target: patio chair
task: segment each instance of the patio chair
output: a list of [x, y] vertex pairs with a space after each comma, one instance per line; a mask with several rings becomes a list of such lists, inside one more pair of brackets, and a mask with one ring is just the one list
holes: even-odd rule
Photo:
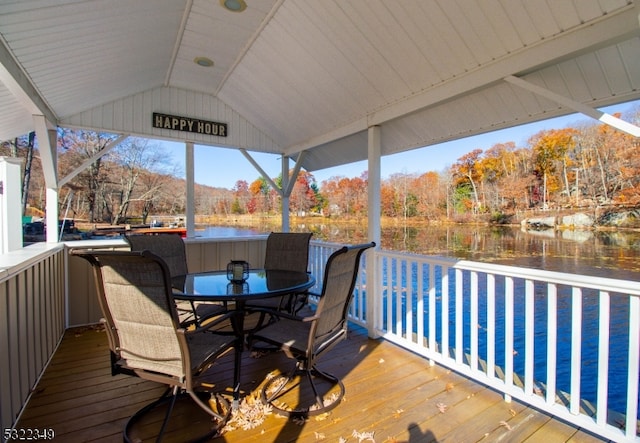
[[[140, 251], [147, 250], [162, 258], [166, 263], [170, 273], [171, 277], [186, 275], [188, 271], [187, 261], [184, 241], [179, 234], [167, 234], [147, 235], [141, 234], [139, 235], [129, 235], [125, 236], [126, 241], [128, 242], [132, 251]], [[191, 324], [200, 325], [205, 321], [226, 312], [226, 307], [220, 304], [210, 303], [182, 301], [178, 300], [176, 304], [178, 311], [181, 324], [187, 326]]]
[[[241, 335], [218, 334], [211, 332], [211, 328], [218, 327], [220, 322], [230, 322], [234, 326], [236, 313], [228, 312], [201, 328], [187, 330], [181, 326], [173, 300], [169, 270], [163, 259], [146, 251], [114, 251], [92, 252], [74, 251], [73, 254], [88, 260], [93, 267], [99, 301], [108, 335], [112, 361], [112, 374], [124, 373], [167, 385], [168, 389], [160, 398], [139, 410], [128, 421], [123, 432], [125, 441], [140, 441], [138, 436], [131, 436], [135, 425], [157, 408], [166, 404], [166, 413], [158, 432], [157, 442], [161, 440], [169, 422], [177, 397], [189, 397], [210, 416], [205, 434], [207, 438], [217, 433], [230, 416], [231, 407], [224, 397], [211, 392], [211, 380], [203, 380], [207, 371], [221, 355], [231, 349], [235, 348], [234, 391], [234, 402], [238, 398], [242, 341]], [[203, 394], [209, 398], [200, 398]]]
[[[273, 377], [264, 384], [261, 393], [263, 402], [270, 404], [277, 413], [287, 416], [300, 416], [305, 417], [329, 411], [339, 404], [345, 392], [344, 384], [336, 377], [320, 370], [316, 365], [317, 361], [341, 341], [346, 338], [348, 309], [351, 302], [362, 253], [376, 244], [372, 242], [366, 244], [344, 247], [333, 253], [327, 262], [323, 279], [323, 287], [315, 312], [306, 317], [300, 317], [281, 311], [275, 311], [271, 313], [277, 320], [268, 324], [261, 329], [249, 334], [248, 341], [251, 347], [255, 342], [263, 342], [279, 348], [288, 357], [296, 360], [293, 370], [283, 377]], [[328, 382], [332, 388], [338, 387], [340, 391], [330, 396], [322, 393], [316, 385], [316, 381]], [[297, 386], [300, 399], [297, 406], [286, 406], [292, 404], [291, 393]], [[305, 379], [309, 384], [314, 394], [307, 396], [302, 391]], [[304, 399], [315, 402], [309, 406], [304, 406]]]
[[[271, 232], [267, 239], [264, 264], [263, 266], [265, 270], [288, 270], [300, 272], [308, 272], [309, 243], [313, 233], [297, 233]], [[306, 300], [306, 293], [301, 294], [287, 294], [283, 296], [260, 300], [255, 300], [246, 304], [246, 311], [250, 313], [256, 310], [261, 314], [256, 324], [255, 328], [260, 328], [264, 323], [266, 316], [266, 309], [291, 312], [294, 312], [300, 298]]]

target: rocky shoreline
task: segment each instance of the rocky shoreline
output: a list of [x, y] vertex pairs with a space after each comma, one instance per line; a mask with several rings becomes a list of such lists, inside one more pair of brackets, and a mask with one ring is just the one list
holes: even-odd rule
[[521, 220], [520, 224], [523, 229], [532, 230], [565, 229], [586, 230], [608, 228], [621, 228], [640, 229], [640, 209], [630, 209], [632, 210], [606, 212], [599, 216], [592, 215], [582, 212], [564, 215], [525, 218]]

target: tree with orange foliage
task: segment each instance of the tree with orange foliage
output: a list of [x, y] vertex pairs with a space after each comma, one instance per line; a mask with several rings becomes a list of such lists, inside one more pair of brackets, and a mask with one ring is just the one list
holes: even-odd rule
[[322, 182], [320, 192], [325, 195], [329, 206], [330, 212], [335, 215], [366, 215], [367, 205], [367, 177], [366, 172], [359, 177], [349, 179], [343, 176], [333, 177]]
[[[575, 145], [575, 130], [571, 129], [560, 129], [558, 130], [549, 130], [541, 131], [530, 138], [529, 143], [532, 147], [534, 158], [535, 170], [539, 178], [543, 179], [543, 208], [547, 207], [548, 198], [549, 194], [555, 193], [559, 190], [562, 177], [565, 177], [565, 188], [568, 196], [570, 195], [568, 181], [566, 179], [568, 160], [568, 153], [572, 152]], [[561, 166], [561, 176], [558, 175], [558, 166]]]
[[[629, 134], [617, 130], [607, 125], [602, 124], [598, 126], [598, 138], [601, 152], [612, 153], [612, 159], [608, 162], [611, 167], [608, 176], [603, 173], [607, 179], [607, 185], [603, 190], [605, 201], [617, 194], [618, 199], [621, 203], [628, 204], [636, 204], [640, 203], [640, 156], [637, 151], [640, 147], [640, 140]], [[615, 115], [620, 118], [620, 113]]]
[[270, 194], [272, 190], [266, 179], [260, 176], [249, 185], [249, 191], [251, 195], [251, 199], [249, 204], [248, 211], [250, 213], [260, 212], [267, 213], [272, 210], [270, 203]]
[[462, 184], [467, 183], [471, 186], [472, 194], [474, 201], [473, 210], [475, 214], [481, 207], [478, 192], [478, 183], [481, 179], [482, 173], [480, 157], [484, 150], [480, 149], [474, 149], [474, 150], [460, 157], [452, 167], [454, 176], [458, 179], [458, 184]]
[[439, 218], [443, 215], [441, 211], [445, 206], [446, 194], [445, 183], [437, 172], [431, 171], [420, 175], [412, 180], [410, 187], [417, 198], [417, 204], [416, 208], [419, 215], [424, 216], [430, 219], [435, 219]]

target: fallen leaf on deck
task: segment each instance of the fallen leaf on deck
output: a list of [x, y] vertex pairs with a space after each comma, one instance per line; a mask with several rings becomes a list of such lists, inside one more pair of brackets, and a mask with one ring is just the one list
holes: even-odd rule
[[365, 432], [361, 433], [355, 430], [354, 430], [352, 434], [352, 436], [357, 438], [359, 443], [360, 443], [364, 441], [369, 441], [373, 443], [375, 443], [374, 436], [374, 432]]
[[330, 415], [329, 413], [323, 413], [314, 417], [315, 421], [323, 421], [327, 419]]
[[445, 412], [448, 408], [448, 406], [446, 404], [442, 403], [437, 403], [436, 406], [440, 412], [441, 413], [445, 413]]

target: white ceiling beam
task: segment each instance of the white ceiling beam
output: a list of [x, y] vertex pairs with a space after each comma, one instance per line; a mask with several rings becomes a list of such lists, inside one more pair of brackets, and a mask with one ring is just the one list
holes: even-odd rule
[[362, 118], [348, 124], [326, 133], [320, 136], [311, 139], [301, 144], [293, 146], [286, 150], [287, 155], [292, 156], [292, 157], [299, 152], [304, 152], [305, 150], [338, 140], [368, 129], [366, 118]]
[[[605, 15], [599, 20], [591, 22], [550, 39], [544, 39], [537, 43], [524, 48], [443, 83], [372, 113], [365, 118], [357, 120], [323, 135], [286, 148], [287, 155], [291, 155], [365, 130], [369, 127], [383, 124], [392, 120], [453, 99], [496, 83], [511, 75], [528, 72], [546, 65], [558, 62], [586, 51], [608, 46], [616, 42], [626, 40], [631, 36], [640, 34], [638, 23], [637, 7], [632, 4], [611, 14]], [[549, 57], [550, 53], [554, 55], [551, 61]], [[605, 41], [603, 35], [609, 36]]]
[[636, 137], [640, 137], [640, 127], [586, 105], [568, 98], [515, 76], [509, 76], [503, 79], [509, 83], [546, 98], [575, 111], [597, 120]]
[[248, 152], [243, 148], [239, 148], [239, 150], [245, 157], [254, 167], [270, 185], [282, 198], [284, 195], [283, 190], [275, 184], [275, 183], [269, 176]]
[[57, 174], [57, 135], [55, 126], [42, 115], [32, 115], [33, 122], [38, 143], [38, 148], [42, 165], [42, 169], [47, 189], [58, 189]]
[[259, 26], [248, 40], [232, 64], [229, 68], [220, 82], [214, 94], [216, 96], [218, 96], [229, 78], [233, 73], [254, 44], [260, 35], [284, 2], [284, 0], [278, 0], [264, 18]]
[[177, 58], [179, 50], [181, 46], [190, 13], [191, 14], [193, 4], [193, 0], [188, 0], [186, 4], [185, 8], [178, 33], [176, 39], [172, 53], [171, 59], [165, 77], [164, 86], [167, 87], [171, 84], [171, 79]]
[[9, 50], [4, 40], [0, 35], [0, 81], [27, 111], [33, 115], [42, 115], [48, 121], [57, 126], [58, 121], [57, 117], [47, 104], [38, 91], [33, 85], [29, 78], [21, 68]]
[[288, 197], [289, 197], [297, 180], [298, 175], [302, 166], [303, 161], [307, 151], [304, 151], [299, 154], [293, 172], [287, 185], [287, 187], [283, 194]]

